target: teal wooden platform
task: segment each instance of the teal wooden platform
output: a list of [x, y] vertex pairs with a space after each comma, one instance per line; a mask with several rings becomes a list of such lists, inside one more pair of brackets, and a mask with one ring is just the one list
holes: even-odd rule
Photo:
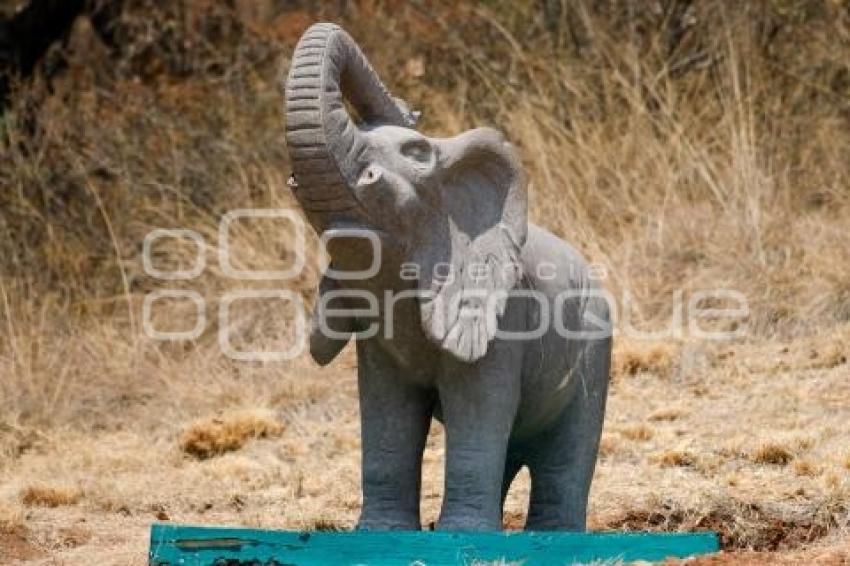
[[202, 527], [156, 524], [151, 529], [150, 566], [186, 566], [381, 565], [469, 565], [492, 561], [500, 563], [518, 562], [524, 566], [581, 564], [596, 561], [660, 561], [670, 557], [682, 558], [718, 551], [718, 539], [714, 533], [578, 533], [554, 532], [476, 533], [425, 532], [301, 532], [215, 527]]

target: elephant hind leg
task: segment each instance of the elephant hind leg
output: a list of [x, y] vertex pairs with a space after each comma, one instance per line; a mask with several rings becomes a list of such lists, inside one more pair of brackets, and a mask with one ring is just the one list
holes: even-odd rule
[[603, 425], [610, 361], [611, 339], [603, 339], [587, 343], [581, 360], [574, 375], [582, 380], [574, 399], [551, 429], [532, 442], [529, 454], [529, 465], [532, 486], [526, 530], [562, 530], [585, 531], [588, 495], [596, 463], [599, 441]]

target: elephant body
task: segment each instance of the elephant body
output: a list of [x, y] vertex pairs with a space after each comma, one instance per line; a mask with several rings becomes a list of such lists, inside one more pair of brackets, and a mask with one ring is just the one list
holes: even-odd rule
[[[518, 470], [527, 465], [533, 478], [527, 529], [584, 529], [587, 501], [603, 422], [611, 349], [608, 305], [588, 265], [572, 247], [545, 230], [527, 222], [525, 180], [515, 149], [496, 131], [485, 127], [443, 139], [424, 137], [413, 128], [415, 114], [387, 92], [350, 36], [333, 24], [316, 24], [305, 33], [294, 54], [287, 83], [287, 139], [293, 166], [292, 185], [309, 221], [326, 242], [332, 269], [321, 281], [310, 341], [311, 355], [322, 365], [332, 360], [352, 337], [356, 339], [361, 417], [363, 507], [358, 527], [365, 529], [420, 529], [421, 457], [432, 418], [442, 420], [446, 433], [445, 493], [438, 528], [460, 530], [499, 530], [505, 494]], [[380, 253], [377, 269], [356, 279], [339, 275], [364, 270], [375, 258]], [[347, 115], [343, 95], [364, 119], [358, 124]]]

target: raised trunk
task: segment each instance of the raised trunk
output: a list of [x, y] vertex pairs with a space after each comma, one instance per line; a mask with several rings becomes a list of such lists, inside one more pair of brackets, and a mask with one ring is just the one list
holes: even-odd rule
[[349, 213], [358, 206], [350, 188], [354, 185], [362, 167], [359, 158], [364, 148], [362, 135], [346, 109], [343, 96], [348, 99], [367, 124], [390, 124], [412, 128], [415, 121], [404, 105], [390, 95], [358, 47], [346, 32], [334, 24], [319, 23], [309, 27], [296, 46], [286, 84], [286, 135], [293, 172], [295, 194], [314, 226], [325, 227], [329, 215]]

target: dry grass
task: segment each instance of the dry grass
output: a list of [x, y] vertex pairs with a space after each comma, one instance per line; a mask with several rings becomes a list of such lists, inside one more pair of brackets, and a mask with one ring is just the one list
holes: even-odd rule
[[79, 502], [84, 494], [78, 487], [64, 486], [38, 485], [31, 485], [22, 490], [20, 494], [20, 500], [24, 505], [31, 506], [57, 507], [64, 506], [73, 505]]
[[271, 415], [265, 413], [251, 412], [243, 412], [204, 420], [191, 424], [183, 433], [180, 440], [180, 447], [183, 452], [202, 459], [241, 449], [250, 440], [260, 438], [274, 438], [280, 436], [284, 428], [282, 424]]
[[[349, 528], [359, 508], [359, 440], [352, 350], [321, 372], [304, 358], [273, 364], [237, 363], [220, 354], [216, 312], [227, 291], [284, 287], [312, 301], [320, 260], [311, 235], [306, 250], [294, 249], [290, 229], [271, 221], [239, 223], [230, 234], [236, 267], [276, 269], [306, 253], [307, 269], [296, 279], [266, 283], [230, 280], [219, 266], [218, 222], [226, 211], [245, 207], [297, 209], [289, 193], [278, 77], [301, 30], [317, 18], [339, 20], [358, 40], [395, 91], [424, 112], [423, 131], [442, 136], [487, 123], [501, 128], [518, 147], [529, 174], [531, 219], [567, 239], [608, 273], [605, 284], [617, 300], [619, 322], [611, 394], [590, 513], [596, 528], [721, 531], [726, 549], [784, 550], [848, 537], [849, 480], [847, 351], [850, 347], [850, 147], [849, 14], [840, 3], [765, 2], [759, 10], [734, 10], [719, 0], [694, 4], [685, 40], [671, 51], [668, 25], [655, 10], [627, 10], [628, 3], [592, 3], [546, 27], [535, 3], [430, 4], [359, 1], [341, 13], [329, 3], [318, 10], [276, 12], [272, 2], [241, 3], [234, 13], [222, 3], [188, 1], [186, 15], [169, 8], [128, 14], [127, 35], [138, 43], [113, 62], [81, 21], [68, 46], [68, 72], [27, 90], [0, 123], [0, 518], [9, 517], [9, 533], [0, 546], [33, 559], [46, 553], [60, 562], [144, 563], [147, 525], [159, 516], [182, 522], [229, 523], [286, 528]], [[161, 288], [193, 289], [206, 301], [207, 327], [197, 340], [171, 343], [152, 340], [141, 331], [144, 295]], [[688, 305], [695, 292], [719, 288], [743, 292], [750, 310], [746, 321], [700, 320], [703, 331], [746, 326], [746, 338], [722, 344], [697, 337], [677, 316], [677, 292], [686, 315], [693, 306], [721, 308], [723, 303]], [[246, 301], [234, 310], [231, 341], [239, 347], [273, 348], [293, 335], [292, 311], [283, 305]], [[144, 273], [140, 244], [153, 228], [191, 228], [204, 238], [202, 250], [183, 238], [160, 241], [153, 256], [158, 269], [185, 269], [201, 254], [208, 267], [193, 281], [165, 282]], [[435, 520], [441, 495], [443, 437], [437, 426], [429, 439], [423, 481], [423, 522]], [[151, 314], [156, 329], [180, 330], [192, 325], [195, 307], [186, 301], [161, 301]], [[525, 473], [508, 496], [508, 517], [520, 526], [529, 486]], [[79, 485], [78, 501], [50, 508], [57, 495], [36, 495]], [[92, 532], [60, 532], [54, 526], [79, 522]], [[634, 338], [634, 329], [656, 334]]]
[[[661, 500], [652, 511], [638, 510], [627, 510], [607, 519], [605, 526], [616, 529], [684, 532], [709, 529], [718, 532], [723, 548], [742, 548], [761, 551], [793, 548], [816, 541], [826, 534], [836, 516], [835, 509], [824, 509], [792, 517], [779, 515], [773, 511], [757, 505], [750, 505], [733, 499], [721, 503], [709, 502], [698, 508], [688, 508]], [[770, 563], [771, 559], [766, 555], [760, 563]]]
[[623, 438], [633, 441], [640, 442], [644, 442], [653, 438], [654, 434], [654, 429], [649, 426], [641, 424], [642, 425], [637, 425], [623, 428], [618, 431]]
[[601, 436], [599, 448], [599, 457], [603, 458], [613, 455], [618, 449], [618, 445], [619, 443], [617, 437], [609, 433], [606, 433]]
[[662, 408], [652, 412], [647, 418], [651, 421], [674, 421], [680, 419], [687, 414], [682, 409], [671, 407], [667, 408]]
[[794, 460], [794, 470], [797, 475], [812, 477], [819, 475], [821, 472], [821, 468], [816, 464], [809, 460], [802, 459], [802, 460]]
[[793, 453], [784, 445], [772, 442], [768, 442], [759, 446], [749, 454], [749, 458], [755, 463], [759, 464], [786, 465], [794, 458]]
[[747, 452], [745, 457], [757, 464], [779, 465], [782, 466], [786, 465], [812, 448], [815, 442], [811, 437], [805, 436], [795, 436], [788, 438], [783, 438], [761, 442]]
[[618, 342], [615, 349], [612, 365], [612, 374], [613, 378], [633, 376], [639, 373], [650, 373], [662, 378], [669, 377], [673, 370], [676, 357], [676, 349], [669, 344], [661, 343], [627, 343]]
[[11, 530], [23, 526], [25, 521], [23, 510], [20, 506], [5, 501], [0, 504], [0, 529], [5, 530]]
[[653, 459], [656, 463], [662, 467], [690, 467], [696, 465], [697, 461], [697, 456], [692, 452], [685, 450], [667, 450], [655, 456]]

